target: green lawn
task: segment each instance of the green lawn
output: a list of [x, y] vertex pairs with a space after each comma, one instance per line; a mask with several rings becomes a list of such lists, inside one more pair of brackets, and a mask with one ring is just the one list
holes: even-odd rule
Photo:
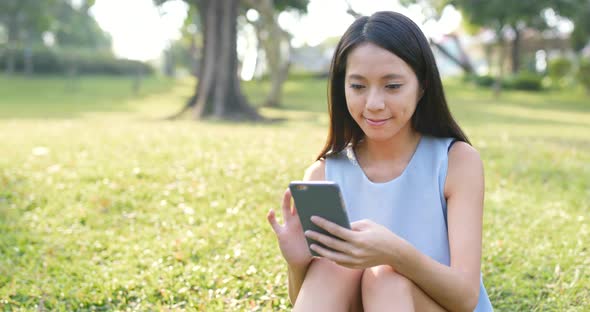
[[[286, 83], [284, 109], [263, 109], [267, 116], [287, 116], [287, 122], [266, 124], [179, 121], [171, 122], [160, 119], [178, 110], [193, 88], [193, 82], [148, 78], [138, 96], [131, 92], [131, 79], [84, 78], [73, 88], [60, 78], [0, 78], [0, 310], [135, 310], [264, 311], [288, 309], [285, 268], [265, 215], [269, 208], [279, 208], [281, 195], [290, 180], [300, 179], [324, 143], [326, 133], [325, 82], [306, 78]], [[520, 92], [506, 93], [496, 101], [489, 91], [448, 80], [446, 89], [453, 111], [482, 156], [486, 171], [486, 196], [482, 269], [488, 293], [497, 311], [585, 311], [590, 304], [590, 225], [590, 101], [580, 89], [535, 94]], [[244, 87], [253, 102], [261, 102], [268, 83], [248, 83]]]

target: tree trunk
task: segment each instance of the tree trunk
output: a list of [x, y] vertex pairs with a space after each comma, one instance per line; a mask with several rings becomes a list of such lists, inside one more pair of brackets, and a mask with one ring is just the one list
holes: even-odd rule
[[503, 34], [500, 30], [497, 34], [497, 35], [499, 39], [499, 71], [494, 84], [494, 96], [496, 99], [500, 97], [501, 93], [503, 77], [504, 75], [505, 51], [506, 51], [505, 46], [505, 42], [503, 38]]
[[520, 51], [521, 37], [521, 33], [518, 27], [516, 26], [512, 26], [512, 28], [515, 34], [515, 36], [512, 43], [512, 55], [511, 53], [512, 61], [512, 73], [514, 74], [518, 73], [518, 72], [520, 68]]
[[14, 15], [13, 17], [9, 19], [8, 27], [7, 32], [6, 56], [5, 73], [8, 75], [12, 75], [15, 71], [18, 35], [18, 30], [16, 18]]
[[5, 72], [8, 75], [12, 75], [15, 71], [15, 58], [16, 48], [14, 47], [14, 43], [10, 42], [7, 45], [6, 55]]
[[258, 43], [264, 50], [269, 70], [271, 85], [271, 89], [265, 100], [263, 105], [269, 107], [279, 107], [282, 95], [282, 87], [287, 78], [290, 65], [289, 63], [290, 45], [290, 36], [278, 25], [278, 15], [274, 6], [273, 1], [269, 0], [250, 1], [250, 3], [260, 14], [259, 20], [253, 23], [256, 29]]
[[192, 33], [190, 41], [190, 48], [189, 52], [190, 56], [190, 72], [193, 76], [198, 78], [199, 74], [199, 73], [198, 50], [196, 42], [196, 35]]
[[450, 60], [457, 65], [466, 73], [473, 73], [473, 69], [470, 64], [465, 63], [455, 56], [442, 45], [438, 43], [431, 39], [430, 38], [430, 43], [433, 45], [443, 54]]
[[34, 71], [33, 51], [31, 46], [26, 46], [23, 50], [24, 69], [24, 73], [27, 75], [32, 75]]
[[453, 34], [446, 35], [451, 38], [455, 44], [459, 52], [459, 59], [461, 64], [463, 64], [462, 68], [464, 69], [465, 73], [469, 74], [474, 73], [474, 69], [470, 58], [463, 47], [459, 38], [455, 33], [451, 33]]
[[255, 109], [251, 107], [242, 93], [237, 71], [237, 20], [238, 0], [225, 0], [221, 1], [209, 0], [194, 1], [199, 8], [204, 32], [203, 51], [197, 85], [195, 92], [181, 111], [169, 118], [173, 119], [178, 117], [190, 109], [194, 110], [192, 115], [197, 119], [209, 117], [213, 117], [225, 119], [254, 120], [262, 119]]
[[290, 65], [287, 61], [286, 63], [282, 64], [279, 68], [271, 72], [271, 90], [266, 99], [263, 106], [272, 107], [280, 107], [280, 103], [282, 96], [282, 87], [284, 83], [287, 79]]

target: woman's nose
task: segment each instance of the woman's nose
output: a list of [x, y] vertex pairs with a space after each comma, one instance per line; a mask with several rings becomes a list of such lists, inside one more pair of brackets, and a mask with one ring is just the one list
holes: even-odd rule
[[372, 90], [369, 94], [367, 98], [366, 107], [367, 109], [372, 111], [381, 110], [385, 107], [383, 94], [377, 90]]

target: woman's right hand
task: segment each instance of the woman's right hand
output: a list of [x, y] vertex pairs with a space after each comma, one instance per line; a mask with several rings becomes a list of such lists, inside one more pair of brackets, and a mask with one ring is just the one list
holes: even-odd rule
[[297, 268], [306, 268], [312, 260], [312, 256], [309, 250], [295, 206], [291, 207], [291, 194], [289, 188], [284, 193], [282, 205], [282, 211], [284, 222], [282, 226], [277, 222], [274, 210], [271, 209], [267, 215], [267, 218], [277, 238], [281, 252], [287, 263], [290, 267]]

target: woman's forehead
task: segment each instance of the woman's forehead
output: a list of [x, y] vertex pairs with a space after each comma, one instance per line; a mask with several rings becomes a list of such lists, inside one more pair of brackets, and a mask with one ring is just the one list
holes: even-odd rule
[[413, 72], [409, 65], [399, 57], [393, 53], [372, 43], [364, 43], [352, 49], [348, 55], [346, 67], [346, 75], [352, 78], [362, 78], [367, 76], [383, 78], [390, 78], [403, 77], [413, 73]]

